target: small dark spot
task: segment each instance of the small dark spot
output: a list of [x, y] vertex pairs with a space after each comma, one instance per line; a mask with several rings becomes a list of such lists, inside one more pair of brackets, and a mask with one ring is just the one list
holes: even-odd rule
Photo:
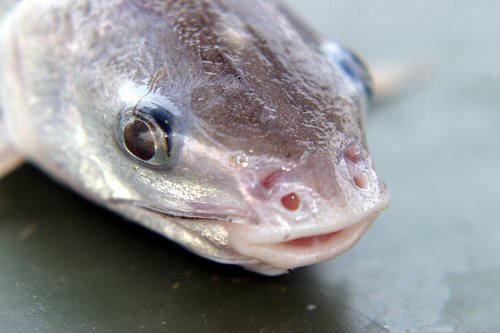
[[290, 152], [287, 152], [286, 156], [285, 154], [285, 158], [290, 158], [292, 154]]

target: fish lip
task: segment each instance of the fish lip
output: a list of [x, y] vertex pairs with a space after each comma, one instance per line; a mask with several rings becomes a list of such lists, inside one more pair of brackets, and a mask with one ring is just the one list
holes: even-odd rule
[[[240, 240], [240, 238], [234, 234], [230, 235], [230, 242], [234, 250], [244, 256], [258, 260], [261, 264], [265, 264], [265, 268], [261, 273], [273, 275], [272, 271], [275, 270], [279, 274], [298, 267], [306, 266], [331, 259], [345, 252], [355, 245], [372, 224], [378, 214], [374, 214], [349, 227], [325, 234], [315, 235], [307, 238], [312, 238], [312, 244], [304, 246], [291, 244], [289, 240], [284, 242], [268, 243], [250, 243]], [[326, 241], [315, 240], [316, 236], [331, 235]]]
[[[265, 274], [272, 269], [279, 273], [288, 270], [328, 260], [337, 256], [350, 249], [362, 236], [368, 229], [384, 208], [389, 204], [386, 200], [368, 210], [364, 214], [336, 224], [322, 227], [312, 227], [304, 233], [295, 230], [289, 238], [286, 233], [266, 235], [264, 227], [257, 232], [249, 230], [248, 226], [232, 225], [227, 226], [230, 244], [235, 251], [244, 256], [256, 259], [265, 265], [266, 269], [261, 271]], [[311, 244], [306, 246], [300, 245], [295, 245], [290, 241], [310, 238]], [[331, 236], [321, 241], [320, 236]], [[338, 228], [339, 224], [343, 226]]]

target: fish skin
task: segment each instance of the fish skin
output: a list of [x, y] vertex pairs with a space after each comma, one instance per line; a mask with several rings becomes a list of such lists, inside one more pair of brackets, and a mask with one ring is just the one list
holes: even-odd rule
[[[2, 55], [1, 62], [2, 112], [10, 141], [16, 150], [49, 174], [89, 199], [169, 238], [198, 254], [219, 262], [237, 264], [263, 274], [274, 275], [331, 258], [351, 247], [388, 203], [387, 189], [374, 170], [366, 142], [364, 116], [370, 97], [360, 84], [367, 84], [367, 71], [357, 65], [345, 71], [345, 59], [350, 59], [350, 53], [334, 43], [328, 44], [286, 9], [271, 1], [207, 0], [188, 1], [120, 0], [107, 1], [87, 0], [22, 0], [2, 25]], [[117, 124], [126, 110], [145, 110], [154, 105], [166, 112], [173, 128], [171, 158], [162, 166], [152, 166], [133, 158], [123, 146], [123, 133]], [[301, 200], [297, 212], [286, 208], [280, 199], [295, 192]], [[295, 246], [302, 242], [311, 246]]]

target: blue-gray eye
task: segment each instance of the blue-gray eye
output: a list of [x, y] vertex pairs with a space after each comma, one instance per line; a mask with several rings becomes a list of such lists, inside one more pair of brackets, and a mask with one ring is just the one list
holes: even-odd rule
[[368, 69], [358, 56], [351, 51], [335, 43], [325, 43], [324, 48], [325, 51], [328, 55], [333, 65], [341, 70], [353, 85], [370, 100], [373, 98], [373, 89], [372, 80]]
[[153, 166], [163, 166], [169, 164], [173, 153], [174, 134], [173, 131], [172, 117], [169, 111], [165, 108], [156, 104], [150, 103], [144, 105], [140, 105], [130, 108], [125, 108], [119, 116], [116, 134], [117, 140], [125, 151], [133, 158], [140, 161]]

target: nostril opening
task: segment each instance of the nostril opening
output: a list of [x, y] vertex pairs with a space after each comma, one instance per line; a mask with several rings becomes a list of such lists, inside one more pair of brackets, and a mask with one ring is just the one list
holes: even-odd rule
[[357, 163], [366, 158], [365, 154], [362, 148], [359, 144], [355, 143], [352, 143], [346, 148], [344, 152], [344, 156], [350, 161], [354, 163]]
[[267, 176], [266, 178], [261, 181], [261, 185], [267, 190], [271, 190], [278, 182], [280, 177], [283, 176], [283, 172], [281, 171], [275, 171]]
[[282, 197], [281, 201], [283, 206], [287, 209], [291, 211], [293, 211], [297, 210], [300, 206], [300, 198], [296, 193], [292, 192]]
[[357, 187], [361, 189], [366, 189], [368, 186], [368, 176], [363, 172], [357, 172], [354, 176], [354, 182]]

